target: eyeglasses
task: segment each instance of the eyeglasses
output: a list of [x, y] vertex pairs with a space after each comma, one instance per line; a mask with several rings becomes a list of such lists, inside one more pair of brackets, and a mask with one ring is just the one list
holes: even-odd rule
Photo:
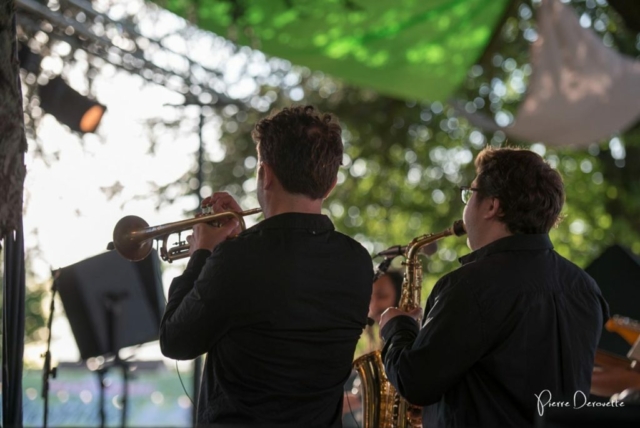
[[472, 193], [475, 191], [479, 191], [481, 189], [467, 186], [461, 186], [459, 187], [461, 194], [461, 198], [464, 204], [466, 205], [472, 197]]

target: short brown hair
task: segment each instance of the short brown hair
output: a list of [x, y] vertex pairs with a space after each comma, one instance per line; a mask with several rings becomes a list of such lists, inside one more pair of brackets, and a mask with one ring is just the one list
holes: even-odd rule
[[319, 199], [326, 196], [336, 178], [338, 169], [342, 162], [343, 152], [343, 145], [341, 137], [341, 128], [334, 116], [327, 113], [320, 113], [312, 105], [285, 108], [278, 112], [273, 112], [270, 116], [259, 121], [252, 130], [252, 137], [257, 144], [261, 159], [271, 167], [285, 190], [291, 193], [305, 195], [313, 199]]
[[541, 156], [529, 150], [513, 148], [502, 148], [498, 149], [487, 147], [480, 152], [475, 160], [476, 172], [476, 185], [480, 199], [486, 196], [496, 197], [500, 202], [502, 210], [501, 219], [507, 226], [511, 233], [518, 234], [537, 234], [548, 233], [551, 228], [559, 222], [560, 214], [565, 198], [563, 181], [559, 173], [543, 160]]

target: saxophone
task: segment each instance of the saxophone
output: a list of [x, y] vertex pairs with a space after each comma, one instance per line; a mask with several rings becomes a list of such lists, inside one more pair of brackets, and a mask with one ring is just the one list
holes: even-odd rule
[[[363, 428], [417, 428], [422, 426], [421, 421], [420, 408], [409, 403], [400, 396], [388, 380], [385, 371], [380, 351], [374, 351], [355, 360], [353, 366], [361, 380], [363, 419]], [[429, 244], [451, 235], [461, 236], [467, 233], [461, 220], [457, 220], [450, 228], [438, 233], [431, 233], [415, 238], [407, 245], [404, 253], [405, 261], [405, 271], [399, 308], [407, 312], [419, 307], [421, 300], [422, 274], [422, 266], [419, 259], [420, 249]]]

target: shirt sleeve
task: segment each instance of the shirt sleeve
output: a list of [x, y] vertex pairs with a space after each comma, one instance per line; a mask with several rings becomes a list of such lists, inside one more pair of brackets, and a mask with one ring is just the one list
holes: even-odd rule
[[183, 274], [173, 280], [169, 290], [168, 300], [160, 328], [160, 345], [162, 353], [167, 357], [180, 360], [192, 359], [207, 352], [224, 334], [230, 328], [229, 319], [225, 314], [224, 305], [229, 304], [233, 297], [228, 270], [225, 266], [223, 253], [220, 249], [222, 243], [212, 253], [207, 250], [198, 250], [192, 255], [187, 267]]
[[408, 316], [400, 316], [389, 321], [382, 330], [381, 334], [386, 343], [382, 353], [388, 379], [403, 397], [413, 404], [423, 406], [438, 402], [444, 393], [457, 383], [468, 369], [483, 356], [490, 345], [483, 331], [483, 323], [479, 305], [470, 287], [465, 283], [454, 283], [447, 279], [445, 283], [436, 288], [439, 292], [433, 299], [429, 299], [428, 311], [423, 328], [419, 330], [416, 322]]

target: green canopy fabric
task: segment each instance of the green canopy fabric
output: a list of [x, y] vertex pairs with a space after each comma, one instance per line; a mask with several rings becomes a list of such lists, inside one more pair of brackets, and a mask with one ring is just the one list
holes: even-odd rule
[[225, 1], [205, 0], [153, 0], [158, 4], [183, 17], [189, 17], [201, 28], [228, 38], [241, 45], [248, 45], [270, 55], [286, 59], [295, 64], [319, 70], [352, 84], [372, 88], [383, 94], [406, 99], [429, 100], [446, 100], [463, 80], [467, 71], [482, 55], [510, 0], [229, 0]]

